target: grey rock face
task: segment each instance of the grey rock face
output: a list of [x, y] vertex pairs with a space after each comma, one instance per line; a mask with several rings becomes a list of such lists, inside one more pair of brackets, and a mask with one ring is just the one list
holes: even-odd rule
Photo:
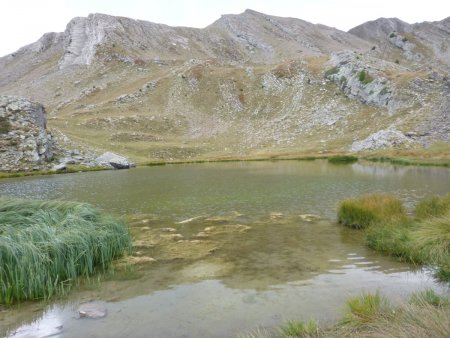
[[392, 92], [389, 81], [385, 78], [379, 75], [377, 70], [369, 67], [368, 65], [358, 59], [354, 52], [345, 52], [333, 54], [330, 63], [332, 67], [324, 74], [327, 78], [337, 83], [347, 97], [357, 99], [363, 103], [376, 106], [386, 106], [390, 101]]
[[0, 99], [0, 120], [1, 124], [0, 133], [0, 153], [1, 157], [0, 166], [0, 170], [4, 171], [15, 170], [28, 170], [43, 169], [47, 167], [47, 162], [51, 160], [53, 156], [53, 144], [52, 135], [46, 131], [46, 113], [43, 106], [23, 98], [8, 96], [2, 96]]
[[394, 129], [384, 129], [372, 134], [365, 139], [361, 141], [355, 141], [351, 146], [351, 151], [356, 152], [367, 150], [372, 150], [388, 148], [393, 148], [400, 147], [407, 148], [413, 145], [414, 143], [412, 140], [399, 131]]

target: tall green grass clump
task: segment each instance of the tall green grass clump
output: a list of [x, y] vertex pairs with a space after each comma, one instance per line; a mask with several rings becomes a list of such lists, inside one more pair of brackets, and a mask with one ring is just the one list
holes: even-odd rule
[[307, 322], [288, 320], [284, 326], [280, 327], [281, 334], [280, 338], [285, 338], [296, 337], [300, 338], [319, 337], [319, 327], [317, 321], [312, 319]]
[[444, 215], [450, 212], [450, 195], [443, 197], [435, 196], [427, 198], [422, 201], [417, 205], [415, 210], [415, 214], [418, 219], [424, 219], [432, 217], [439, 217]]
[[400, 200], [394, 196], [383, 194], [372, 194], [353, 199], [349, 199], [342, 202], [341, 203], [338, 210], [338, 222], [347, 226], [358, 229], [365, 228], [376, 223], [386, 222], [395, 220], [400, 221], [406, 217], [406, 215], [402, 204]]
[[7, 304], [22, 300], [33, 300], [51, 297], [56, 294], [61, 294], [80, 276], [88, 277], [98, 269], [106, 269], [113, 259], [120, 256], [131, 247], [131, 240], [126, 224], [122, 221], [101, 212], [89, 204], [75, 202], [23, 200], [0, 198], [0, 303]]
[[354, 163], [358, 161], [358, 158], [354, 156], [348, 155], [335, 155], [337, 156], [332, 156], [328, 158], [328, 162], [334, 164], [349, 164]]
[[392, 196], [376, 194], [343, 201], [338, 209], [338, 219], [340, 223], [355, 228], [364, 228], [366, 242], [368, 246], [378, 251], [398, 257], [403, 260], [417, 264], [425, 265], [432, 268], [439, 279], [450, 282], [450, 196], [428, 198], [418, 204], [416, 208], [414, 217], [407, 217], [400, 201]]
[[449, 307], [450, 305], [450, 298], [446, 296], [443, 296], [438, 294], [432, 289], [427, 289], [421, 292], [412, 294], [410, 298], [410, 304], [416, 305], [418, 306], [422, 305], [426, 305], [426, 304], [438, 307]]
[[341, 324], [350, 325], [360, 325], [371, 321], [382, 313], [388, 311], [389, 307], [387, 299], [382, 297], [378, 292], [374, 294], [370, 293], [364, 293], [359, 296], [351, 298], [347, 301], [347, 312]]

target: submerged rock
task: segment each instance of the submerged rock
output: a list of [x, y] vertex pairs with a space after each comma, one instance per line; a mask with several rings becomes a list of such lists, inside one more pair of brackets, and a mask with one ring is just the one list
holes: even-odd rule
[[[148, 256], [137, 256], [139, 257], [133, 256], [129, 256], [127, 259], [127, 263], [134, 265], [138, 265], [156, 262], [156, 259], [153, 258]], [[141, 252], [136, 252], [136, 254], [140, 253]]]
[[107, 313], [107, 310], [105, 304], [100, 302], [88, 302], [80, 305], [77, 311], [80, 317], [81, 318], [85, 318], [96, 319], [105, 317]]
[[320, 218], [320, 216], [312, 214], [303, 214], [299, 215], [301, 219], [307, 222], [311, 222], [317, 220], [321, 219]]

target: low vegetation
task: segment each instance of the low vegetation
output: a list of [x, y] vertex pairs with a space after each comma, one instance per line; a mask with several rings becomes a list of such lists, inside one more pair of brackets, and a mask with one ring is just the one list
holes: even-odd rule
[[332, 156], [328, 158], [328, 162], [330, 163], [337, 164], [349, 164], [354, 163], [358, 161], [358, 158], [354, 156], [348, 155], [335, 155], [337, 156]]
[[398, 338], [421, 337], [450, 337], [450, 303], [448, 298], [439, 295], [430, 289], [412, 295], [409, 302], [394, 307], [387, 299], [378, 293], [373, 294], [367, 293], [347, 300], [346, 312], [342, 320], [330, 327], [320, 327], [314, 319], [308, 322], [298, 321], [289, 321], [279, 328], [274, 330], [260, 329], [245, 334], [237, 335], [241, 338], [268, 338], [272, 337], [283, 338], [342, 337], [383, 337]]
[[81, 276], [88, 277], [94, 274], [98, 269], [103, 270], [107, 269], [111, 261], [131, 248], [131, 240], [128, 230], [124, 222], [105, 214], [88, 204], [74, 202], [23, 200], [0, 198], [0, 304], [10, 304], [17, 301], [44, 299], [63, 293], [69, 287]]
[[[388, 163], [396, 165], [402, 165], [409, 166], [407, 165], [422, 166], [431, 166], [450, 167], [450, 161], [447, 159], [429, 159], [407, 158], [401, 158], [395, 157], [382, 156], [378, 157], [368, 157], [364, 159], [373, 162], [377, 162]], [[442, 152], [443, 155], [446, 152]], [[418, 157], [421, 155], [415, 155]]]
[[382, 194], [373, 194], [357, 198], [345, 200], [340, 204], [338, 212], [338, 222], [347, 226], [358, 229], [365, 228], [375, 224], [401, 220], [405, 219], [406, 214], [402, 204], [399, 199], [393, 196]]
[[307, 322], [289, 320], [285, 325], [280, 328], [282, 338], [283, 337], [313, 337], [318, 335], [319, 331], [319, 327], [317, 321], [312, 319]]
[[11, 127], [11, 126], [8, 119], [4, 117], [0, 117], [0, 134], [6, 134], [10, 131]]
[[339, 71], [339, 67], [335, 66], [336, 67], [333, 67], [325, 71], [324, 76], [326, 78], [327, 78], [338, 73]]
[[443, 280], [450, 281], [450, 195], [445, 197], [432, 197], [424, 200], [417, 205], [414, 217], [408, 217], [401, 203], [395, 196], [376, 194], [343, 201], [339, 207], [338, 214], [338, 221], [343, 224], [358, 229], [365, 229], [365, 236], [368, 246], [376, 250], [416, 264], [422, 264], [434, 269], [437, 277]]
[[0, 179], [5, 178], [23, 177], [32, 176], [41, 176], [58, 174], [69, 173], [85, 172], [90, 171], [99, 171], [108, 170], [110, 169], [102, 166], [97, 166], [89, 167], [81, 165], [68, 165], [66, 169], [61, 171], [47, 170], [28, 171], [12, 172], [0, 172]]

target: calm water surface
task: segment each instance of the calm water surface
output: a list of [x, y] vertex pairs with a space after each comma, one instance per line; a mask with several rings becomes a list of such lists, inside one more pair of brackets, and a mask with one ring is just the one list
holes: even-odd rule
[[[397, 194], [410, 209], [420, 199], [429, 195], [450, 193], [450, 170], [444, 168], [398, 167], [387, 165], [358, 164], [350, 165], [329, 165], [324, 161], [303, 162], [294, 161], [250, 162], [174, 165], [119, 171], [97, 172], [1, 180], [0, 195], [5, 196], [75, 200], [89, 202], [117, 215], [145, 217], [147, 229], [170, 227], [183, 236], [184, 241], [176, 242], [165, 253], [178, 259], [161, 259], [140, 267], [136, 279], [112, 278], [98, 285], [81, 288], [72, 292], [70, 298], [44, 307], [25, 304], [16, 309], [0, 312], [0, 333], [9, 331], [13, 337], [44, 337], [54, 333], [56, 337], [232, 337], [240, 332], [260, 326], [271, 327], [289, 319], [308, 319], [312, 317], [322, 322], [334, 321], [341, 316], [346, 299], [363, 291], [377, 291], [398, 300], [417, 290], [432, 287], [442, 292], [448, 292], [445, 286], [435, 283], [429, 273], [372, 252], [362, 244], [361, 234], [335, 224], [336, 206], [341, 199], [373, 192], [389, 192]], [[176, 257], [177, 245], [197, 245], [200, 251], [204, 242], [195, 235], [208, 227], [227, 229], [236, 225], [250, 227], [244, 232], [219, 232], [213, 240], [208, 239], [205, 243], [218, 245], [207, 255]], [[103, 301], [109, 313], [103, 320], [77, 319], [76, 310], [80, 302], [92, 299]], [[149, 249], [148, 254], [164, 257], [157, 249]], [[310, 219], [303, 214], [315, 214], [321, 219]]]

